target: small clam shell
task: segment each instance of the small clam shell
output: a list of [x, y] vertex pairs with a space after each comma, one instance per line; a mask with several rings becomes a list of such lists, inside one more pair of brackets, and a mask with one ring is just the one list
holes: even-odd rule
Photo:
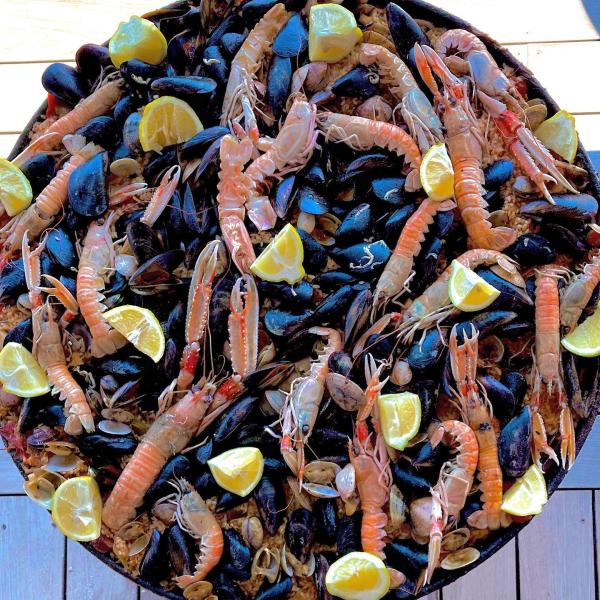
[[125, 277], [130, 277], [135, 273], [138, 268], [138, 264], [136, 259], [134, 256], [127, 254], [118, 254], [115, 259], [115, 268], [117, 272]]
[[105, 433], [112, 435], [118, 436], [127, 435], [133, 431], [130, 426], [124, 423], [118, 421], [108, 420], [103, 420], [98, 423], [98, 429]]
[[111, 174], [117, 177], [129, 177], [137, 175], [141, 175], [142, 171], [141, 166], [138, 161], [132, 158], [127, 157], [119, 159], [112, 162], [110, 166], [110, 170]]
[[171, 502], [166, 501], [164, 502], [157, 502], [152, 508], [152, 514], [161, 521], [166, 524], [170, 523], [174, 520], [175, 516], [176, 508], [175, 504]]
[[534, 99], [537, 103], [532, 103], [524, 110], [528, 123], [528, 127], [533, 131], [546, 119], [548, 112], [545, 103], [536, 101], [540, 99]]
[[398, 386], [404, 386], [410, 383], [412, 379], [412, 371], [408, 362], [401, 359], [397, 359], [394, 363], [392, 371], [390, 377], [391, 382]]
[[473, 547], [466, 548], [463, 548], [446, 556], [442, 561], [440, 566], [446, 570], [453, 570], [462, 568], [478, 560], [480, 556], [480, 551]]
[[341, 471], [341, 467], [335, 463], [326, 461], [320, 461], [313, 461], [307, 464], [305, 468], [305, 476], [308, 482], [319, 484], [331, 484], [335, 479], [337, 474]]
[[77, 446], [69, 442], [61, 441], [54, 441], [46, 443], [45, 447], [46, 450], [56, 455], [64, 455], [64, 456], [72, 454], [77, 450]]
[[494, 335], [490, 335], [481, 340], [479, 346], [479, 358], [484, 366], [490, 366], [497, 365], [502, 360], [505, 350], [504, 345], [498, 337]]
[[489, 219], [494, 227], [509, 226], [509, 217], [505, 210], [497, 210], [490, 213]]
[[300, 489], [298, 480], [294, 477], [290, 476], [287, 478], [287, 482], [291, 490], [298, 505], [308, 510], [312, 510], [312, 506], [310, 501], [306, 494], [302, 491]]
[[365, 396], [363, 390], [356, 383], [339, 373], [330, 372], [327, 376], [326, 382], [327, 388], [332, 398], [337, 405], [344, 410], [351, 412], [356, 411], [365, 404]]
[[63, 473], [74, 471], [82, 464], [82, 460], [75, 454], [70, 454], [68, 455], [52, 455], [44, 467], [47, 471]]
[[281, 568], [285, 573], [291, 577], [293, 576], [300, 577], [311, 577], [314, 573], [316, 566], [316, 562], [314, 553], [311, 553], [305, 564], [301, 562], [289, 551], [288, 552], [285, 542], [281, 549], [280, 555], [281, 563]]
[[339, 493], [335, 488], [324, 485], [313, 483], [304, 483], [303, 488], [310, 494], [318, 498], [334, 498], [341, 497]]
[[257, 362], [257, 367], [263, 366], [273, 362], [276, 356], [276, 350], [275, 345], [271, 342], [265, 346], [261, 349], [258, 355]]
[[351, 463], [347, 463], [336, 475], [335, 480], [335, 484], [340, 496], [343, 500], [348, 500], [353, 495], [356, 484], [356, 477], [354, 465]]
[[280, 555], [269, 548], [263, 545], [256, 553], [253, 560], [251, 568], [251, 573], [253, 576], [264, 575], [270, 583], [274, 583], [276, 581], [280, 567]]
[[244, 541], [255, 549], [261, 548], [264, 536], [264, 532], [262, 524], [259, 518], [255, 517], [248, 517], [243, 520], [241, 527], [241, 533]]
[[115, 536], [127, 542], [132, 542], [136, 540], [144, 534], [144, 527], [141, 523], [137, 521], [133, 521], [126, 524], [121, 527], [117, 532]]
[[29, 474], [23, 486], [25, 493], [34, 501], [50, 511], [53, 496], [55, 491], [61, 483], [65, 481], [64, 477], [57, 473], [41, 469]]
[[144, 534], [139, 537], [130, 545], [128, 554], [130, 558], [131, 557], [135, 556], [141, 552], [147, 547], [150, 540], [150, 536], [148, 534]]
[[392, 485], [390, 491], [389, 506], [390, 524], [395, 528], [397, 528], [404, 524], [407, 515], [408, 507], [404, 499], [404, 496], [396, 485]]
[[303, 212], [300, 212], [297, 221], [297, 228], [301, 229], [305, 231], [309, 234], [311, 234], [315, 228], [316, 222], [315, 215]]
[[331, 246], [335, 244], [335, 234], [341, 223], [340, 219], [331, 213], [325, 213], [327, 214], [316, 216], [316, 224], [314, 229], [311, 234], [313, 238], [323, 246]]
[[133, 422], [135, 418], [134, 414], [126, 410], [119, 408], [106, 408], [101, 411], [102, 418], [109, 420], [118, 421], [122, 423], [129, 423]]
[[213, 586], [210, 582], [206, 581], [199, 581], [190, 585], [184, 590], [183, 595], [186, 600], [207, 600], [211, 595], [213, 590]]
[[526, 196], [527, 195], [535, 194], [537, 190], [535, 186], [528, 177], [522, 176], [517, 176], [513, 184], [513, 189], [517, 194]]
[[443, 552], [446, 553], [454, 552], [464, 547], [470, 538], [470, 529], [463, 527], [450, 532], [443, 537], [441, 547]]
[[265, 390], [264, 395], [266, 402], [260, 405], [264, 407], [263, 413], [270, 414], [277, 415], [281, 414], [282, 409], [286, 399], [286, 395], [283, 391], [279, 390]]

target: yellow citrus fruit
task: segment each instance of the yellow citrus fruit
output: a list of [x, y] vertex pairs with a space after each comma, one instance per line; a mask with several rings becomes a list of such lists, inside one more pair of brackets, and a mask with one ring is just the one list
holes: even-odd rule
[[500, 291], [496, 289], [473, 271], [456, 260], [453, 260], [451, 274], [449, 282], [449, 295], [452, 303], [461, 310], [467, 312], [474, 312], [487, 307], [500, 295]]
[[51, 390], [46, 374], [32, 354], [21, 344], [14, 342], [9, 342], [0, 352], [0, 381], [3, 385], [4, 391], [24, 398], [42, 396]]
[[253, 273], [265, 281], [278, 282], [285, 281], [290, 284], [296, 283], [304, 277], [305, 273], [303, 266], [304, 252], [302, 241], [297, 231], [291, 224], [287, 224], [268, 245], [252, 264], [250, 268]]
[[167, 42], [163, 34], [151, 21], [133, 15], [128, 22], [121, 22], [109, 42], [109, 55], [114, 65], [118, 68], [122, 63], [133, 59], [137, 59], [150, 64], [156, 65], [163, 61], [167, 53]]
[[28, 208], [32, 201], [33, 196], [31, 186], [27, 178], [19, 168], [8, 160], [0, 158], [0, 200], [9, 216], [14, 216]]
[[587, 318], [566, 336], [562, 340], [563, 347], [574, 354], [584, 357], [595, 357], [600, 355], [600, 310], [598, 307], [592, 316]]
[[309, 60], [314, 61], [323, 61], [329, 63], [334, 63], [339, 61], [351, 52], [355, 45], [362, 40], [362, 31], [357, 25], [354, 14], [346, 8], [338, 4], [328, 3], [313, 5], [310, 11], [309, 20]]
[[573, 162], [577, 151], [578, 137], [574, 116], [564, 110], [559, 110], [555, 115], [541, 123], [535, 132], [535, 136], [548, 148], [554, 151], [560, 156], [570, 163]]
[[203, 130], [203, 125], [195, 112], [189, 104], [182, 100], [171, 96], [164, 96], [154, 100], [145, 106], [139, 126], [139, 135], [141, 146], [145, 152], [152, 151], [160, 152], [164, 147], [185, 142]]
[[398, 450], [404, 450], [409, 442], [417, 433], [421, 422], [421, 403], [418, 395], [410, 392], [380, 395], [377, 401], [379, 411], [380, 425], [386, 444]]
[[104, 316], [108, 323], [129, 340], [137, 349], [157, 362], [163, 357], [165, 346], [165, 340], [163, 330], [158, 320], [150, 310], [132, 305], [122, 305], [105, 312]]
[[87, 476], [81, 476], [64, 481], [55, 492], [52, 501], [52, 518], [62, 533], [69, 538], [77, 541], [86, 542], [95, 540], [100, 536], [101, 528], [102, 501], [98, 485], [94, 478]]
[[344, 600], [379, 600], [388, 593], [390, 586], [390, 575], [384, 563], [380, 558], [365, 552], [350, 552], [333, 563], [327, 571], [325, 583], [329, 593]]
[[442, 201], [448, 199], [454, 196], [454, 172], [452, 164], [444, 143], [440, 142], [432, 146], [427, 152], [423, 158], [420, 168], [420, 179], [424, 190], [431, 200]]
[[517, 516], [526, 516], [540, 514], [548, 499], [546, 484], [544, 476], [542, 472], [537, 465], [532, 465], [520, 479], [519, 477], [510, 489], [505, 493], [501, 509], [506, 513]]
[[258, 484], [262, 476], [264, 468], [264, 460], [261, 451], [254, 447], [239, 447], [225, 452], [211, 459], [207, 463], [212, 474], [218, 485], [228, 491], [243, 497], [248, 495]]

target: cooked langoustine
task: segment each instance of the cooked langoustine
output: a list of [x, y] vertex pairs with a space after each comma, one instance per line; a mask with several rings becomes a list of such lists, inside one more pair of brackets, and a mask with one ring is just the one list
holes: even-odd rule
[[561, 325], [569, 331], [575, 327], [583, 311], [588, 304], [594, 291], [600, 282], [600, 251], [593, 256], [590, 262], [585, 264], [581, 273], [578, 274], [569, 281], [566, 287], [562, 292], [560, 300], [560, 319]]

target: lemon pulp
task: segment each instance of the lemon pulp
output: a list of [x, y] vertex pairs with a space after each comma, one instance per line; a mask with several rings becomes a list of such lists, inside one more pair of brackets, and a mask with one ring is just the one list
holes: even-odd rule
[[123, 62], [134, 59], [155, 65], [163, 61], [167, 53], [167, 43], [166, 39], [159, 29], [150, 21], [133, 15], [128, 22], [121, 22], [109, 42], [109, 55], [114, 65], [119, 68]]
[[44, 395], [50, 391], [50, 386], [46, 374], [32, 354], [21, 344], [14, 342], [9, 342], [0, 352], [0, 382], [2, 382], [4, 391], [26, 398]]
[[382, 560], [375, 556], [365, 552], [351, 552], [334, 562], [329, 568], [326, 575], [326, 587], [329, 593], [344, 600], [378, 600], [388, 593], [390, 585], [390, 575]]
[[83, 476], [70, 479], [62, 483], [54, 494], [52, 501], [52, 517], [57, 526], [66, 537], [77, 541], [91, 541], [97, 539], [101, 532], [101, 524], [102, 502], [99, 487], [95, 480], [89, 476]]
[[440, 142], [432, 146], [427, 152], [423, 158], [420, 168], [420, 177], [423, 188], [431, 200], [442, 201], [453, 197], [454, 193], [454, 172], [452, 164], [444, 143]]
[[553, 151], [570, 163], [573, 162], [577, 151], [578, 137], [574, 116], [564, 110], [560, 110], [555, 115], [541, 123], [535, 131], [535, 135], [545, 146]]
[[449, 294], [451, 302], [459, 309], [466, 312], [474, 312], [487, 307], [500, 295], [500, 291], [496, 289], [473, 271], [460, 263], [459, 261], [453, 259], [451, 275], [449, 282]]
[[123, 305], [114, 308], [104, 313], [105, 319], [118, 331], [124, 336], [139, 350], [157, 362], [162, 358], [165, 347], [165, 340], [163, 330], [158, 320], [150, 310], [132, 305]]
[[542, 472], [537, 465], [532, 465], [521, 478], [518, 478], [511, 488], [505, 493], [501, 509], [505, 512], [517, 516], [525, 516], [540, 514], [544, 505], [548, 499], [546, 484], [544, 476]]
[[309, 60], [314, 61], [322, 61], [330, 63], [336, 63], [350, 53], [356, 44], [362, 40], [362, 31], [358, 28], [353, 13], [339, 4], [328, 3], [313, 5], [310, 11], [309, 20]]
[[302, 241], [297, 231], [291, 224], [287, 224], [275, 237], [253, 263], [250, 268], [253, 273], [265, 281], [274, 282], [285, 281], [290, 284], [296, 283], [304, 277], [305, 273], [303, 266], [304, 252]]
[[6, 211], [9, 216], [14, 216], [28, 208], [32, 201], [33, 196], [31, 186], [28, 179], [20, 169], [8, 160], [0, 158], [0, 200]]
[[574, 354], [584, 357], [595, 357], [600, 355], [600, 307], [594, 313], [580, 324], [566, 336], [562, 340], [563, 347]]
[[420, 424], [421, 418], [421, 403], [418, 395], [410, 392], [380, 395], [378, 399], [380, 426], [386, 443], [393, 448], [404, 451], [409, 441], [417, 434]]
[[164, 96], [154, 100], [145, 106], [139, 126], [139, 135], [142, 148], [145, 152], [152, 151], [160, 152], [164, 147], [185, 142], [203, 130], [203, 125], [195, 112], [189, 104], [182, 100], [171, 96]]
[[207, 463], [212, 474], [218, 485], [228, 491], [243, 497], [248, 495], [256, 486], [262, 477], [264, 466], [264, 460], [261, 451], [254, 447], [240, 447], [225, 452], [211, 459]]

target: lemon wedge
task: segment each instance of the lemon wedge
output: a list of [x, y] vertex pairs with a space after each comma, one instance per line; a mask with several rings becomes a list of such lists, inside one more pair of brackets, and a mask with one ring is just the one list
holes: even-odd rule
[[264, 459], [260, 450], [255, 447], [239, 447], [227, 451], [207, 461], [210, 470], [218, 485], [229, 492], [245, 497], [253, 490], [262, 478], [264, 467]]
[[30, 351], [20, 344], [15, 342], [9, 342], [0, 352], [0, 381], [3, 385], [4, 391], [25, 398], [35, 397], [43, 395], [51, 390], [46, 374]]
[[253, 273], [265, 281], [274, 282], [285, 281], [290, 284], [296, 283], [304, 277], [305, 273], [303, 266], [304, 252], [302, 241], [297, 231], [291, 224], [287, 224], [275, 237], [252, 264], [250, 268]]
[[546, 484], [544, 476], [541, 470], [536, 465], [532, 465], [520, 479], [519, 477], [510, 489], [505, 493], [501, 508], [506, 513], [517, 516], [526, 516], [540, 514], [548, 499]]
[[380, 558], [365, 552], [350, 552], [333, 563], [327, 571], [325, 583], [329, 593], [344, 600], [379, 600], [388, 593], [390, 586], [390, 575], [384, 563]]
[[421, 403], [418, 395], [410, 392], [380, 395], [377, 401], [379, 411], [380, 427], [387, 445], [398, 450], [404, 450], [409, 442], [417, 433], [421, 422]]
[[109, 42], [109, 55], [115, 67], [119, 68], [123, 62], [134, 59], [155, 65], [163, 61], [167, 54], [167, 43], [166, 39], [159, 29], [151, 21], [133, 15], [128, 22], [121, 22]]
[[454, 172], [452, 164], [444, 143], [440, 142], [431, 146], [423, 158], [420, 168], [420, 178], [422, 186], [429, 198], [436, 201], [442, 201], [450, 198], [454, 196]]
[[88, 475], [65, 480], [57, 489], [52, 499], [52, 517], [57, 526], [65, 536], [76, 541], [87, 542], [97, 539], [101, 532], [101, 524], [102, 502], [99, 488], [96, 480]]
[[578, 137], [574, 116], [564, 110], [560, 110], [555, 115], [541, 123], [535, 131], [535, 135], [545, 146], [553, 151], [570, 163], [573, 162], [577, 151]]
[[600, 306], [591, 316], [586, 319], [567, 335], [562, 340], [563, 347], [574, 354], [584, 357], [595, 357], [600, 355]]
[[461, 310], [467, 312], [473, 312], [478, 311], [487, 307], [500, 295], [500, 291], [496, 289], [473, 271], [456, 260], [453, 260], [451, 274], [449, 282], [449, 294], [452, 304]]
[[338, 4], [329, 3], [313, 5], [310, 11], [309, 20], [309, 61], [323, 61], [329, 63], [334, 63], [339, 61], [350, 53], [356, 44], [362, 40], [362, 32], [357, 25], [353, 12]]
[[164, 96], [154, 100], [145, 106], [139, 126], [139, 137], [142, 148], [145, 152], [152, 151], [160, 152], [164, 147], [185, 142], [204, 129], [202, 124], [196, 113], [189, 104], [182, 100], [171, 96]]
[[6, 211], [9, 216], [14, 216], [28, 208], [32, 201], [33, 196], [31, 186], [27, 178], [19, 168], [8, 160], [0, 158], [0, 200]]
[[163, 357], [165, 346], [165, 340], [163, 330], [155, 315], [148, 309], [132, 305], [122, 305], [105, 312], [104, 316], [108, 323], [129, 340], [137, 349], [157, 362]]

